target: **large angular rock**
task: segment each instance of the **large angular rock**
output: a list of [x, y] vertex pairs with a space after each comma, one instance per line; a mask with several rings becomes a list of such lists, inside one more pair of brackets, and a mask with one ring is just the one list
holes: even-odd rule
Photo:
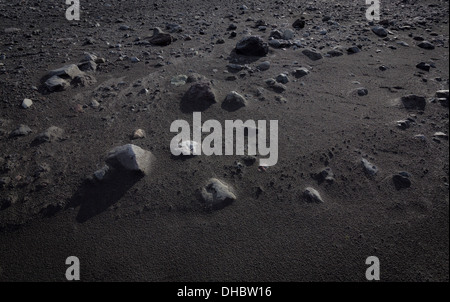
[[169, 34], [162, 32], [162, 30], [158, 28], [155, 28], [153, 31], [153, 36], [147, 39], [153, 45], [161, 46], [165, 46], [170, 45], [173, 41], [173, 37]]
[[117, 169], [122, 170], [133, 172], [138, 172], [147, 175], [150, 173], [153, 162], [154, 163], [155, 159], [154, 155], [149, 151], [143, 149], [135, 145], [127, 144], [128, 145], [120, 146], [115, 148], [110, 151], [106, 160], [106, 163], [112, 167]]
[[247, 102], [245, 98], [241, 95], [235, 91], [231, 91], [226, 97], [222, 104], [222, 108], [229, 111], [234, 111], [246, 106]]
[[402, 104], [405, 109], [424, 110], [426, 106], [426, 101], [425, 97], [420, 96], [411, 94], [413, 95], [410, 95], [404, 96], [400, 99]]
[[262, 38], [255, 36], [248, 36], [239, 41], [236, 46], [236, 53], [248, 56], [264, 56], [268, 54], [269, 49], [268, 44], [264, 42]]
[[292, 27], [296, 29], [302, 29], [304, 28], [306, 24], [305, 20], [299, 19], [298, 19], [293, 23]]
[[315, 50], [310, 49], [306, 49], [302, 51], [303, 54], [313, 61], [316, 61], [322, 59], [323, 57], [320, 53]]
[[191, 111], [201, 111], [206, 110], [210, 106], [216, 102], [216, 97], [214, 92], [209, 82], [198, 82], [200, 83], [193, 84], [186, 93], [183, 98], [182, 103], [182, 108]]
[[47, 77], [51, 78], [52, 77], [57, 76], [64, 79], [73, 79], [78, 76], [82, 75], [83, 73], [78, 67], [77, 65], [73, 64], [69, 65], [67, 65], [57, 69], [48, 72]]
[[226, 184], [215, 178], [211, 178], [206, 186], [207, 187], [202, 188], [201, 195], [205, 202], [214, 209], [219, 209], [224, 207], [230, 204], [236, 200], [236, 197], [231, 188]]
[[67, 81], [55, 75], [46, 80], [45, 85], [45, 86], [50, 92], [59, 91], [67, 89], [70, 85]]

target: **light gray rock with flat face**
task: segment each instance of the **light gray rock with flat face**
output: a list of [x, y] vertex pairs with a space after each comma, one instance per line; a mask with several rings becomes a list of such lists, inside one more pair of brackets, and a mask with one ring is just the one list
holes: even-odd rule
[[57, 69], [51, 71], [46, 75], [49, 77], [57, 76], [61, 78], [68, 78], [73, 79], [77, 76], [79, 76], [83, 74], [83, 72], [79, 69], [77, 65], [73, 64], [69, 65], [67, 65]]
[[308, 187], [304, 190], [303, 195], [303, 197], [308, 201], [306, 202], [315, 203], [323, 203], [323, 200], [319, 192], [313, 188], [312, 187]]
[[135, 145], [129, 144], [117, 147], [111, 150], [105, 162], [114, 168], [121, 169], [128, 171], [133, 171], [142, 173], [147, 176], [150, 172], [152, 164], [154, 163], [156, 159], [153, 154], [149, 151], [143, 149]]
[[26, 109], [30, 108], [33, 104], [32, 100], [31, 99], [25, 98], [23, 101], [21, 107], [22, 105], [22, 108]]
[[300, 68], [299, 68], [295, 70], [294, 70], [292, 74], [295, 76], [293, 77], [300, 78], [309, 74], [309, 70], [307, 68], [303, 67], [302, 67]]
[[201, 190], [202, 197], [207, 204], [216, 209], [221, 208], [225, 206], [230, 204], [236, 200], [236, 195], [233, 193], [231, 188], [226, 184], [215, 178], [209, 180], [207, 185]]
[[63, 90], [67, 89], [70, 85], [67, 81], [55, 75], [46, 80], [45, 85], [46, 87], [50, 92]]
[[19, 127], [10, 133], [10, 137], [14, 137], [25, 136], [31, 133], [33, 131], [26, 125], [20, 125]]
[[36, 137], [35, 141], [39, 143], [50, 142], [56, 141], [62, 139], [64, 134], [64, 130], [60, 128], [55, 126], [52, 126], [49, 128], [44, 132], [40, 134]]
[[364, 168], [366, 172], [367, 173], [372, 176], [376, 175], [378, 173], [378, 169], [377, 167], [367, 160], [363, 158], [361, 161]]

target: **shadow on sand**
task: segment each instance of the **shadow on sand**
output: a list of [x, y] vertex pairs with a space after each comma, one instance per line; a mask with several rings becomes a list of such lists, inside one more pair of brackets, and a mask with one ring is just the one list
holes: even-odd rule
[[103, 212], [111, 206], [118, 202], [125, 194], [129, 190], [141, 179], [143, 178], [143, 174], [114, 170], [101, 182], [95, 183], [90, 180], [85, 180], [77, 191], [70, 200], [66, 208], [73, 208], [80, 207], [76, 219], [78, 222], [82, 223]]

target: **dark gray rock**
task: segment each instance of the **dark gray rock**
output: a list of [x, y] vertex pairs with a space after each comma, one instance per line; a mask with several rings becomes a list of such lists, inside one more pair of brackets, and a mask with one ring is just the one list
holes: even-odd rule
[[266, 79], [266, 83], [270, 89], [278, 93], [281, 93], [285, 91], [287, 87], [282, 84], [275, 81], [277, 80], [272, 79], [268, 79], [267, 81]]
[[168, 23], [165, 28], [171, 33], [179, 33], [183, 31], [183, 29], [181, 25], [172, 23]]
[[273, 39], [269, 41], [269, 45], [274, 48], [278, 49], [279, 48], [287, 48], [292, 46], [292, 43], [288, 41], [285, 40]]
[[273, 30], [270, 34], [269, 37], [271, 37], [275, 39], [283, 39], [283, 33], [279, 30], [275, 29], [277, 30]]
[[376, 26], [372, 28], [372, 32], [374, 32], [377, 36], [382, 37], [387, 37], [388, 33], [388, 32], [384, 27], [380, 26]]
[[411, 124], [411, 121], [410, 121], [406, 119], [407, 120], [403, 120], [397, 121], [397, 127], [401, 129], [401, 130], [405, 130], [409, 128], [410, 128]]
[[247, 102], [245, 98], [241, 95], [234, 91], [231, 91], [226, 97], [222, 104], [222, 108], [229, 111], [235, 111], [247, 105]]
[[436, 92], [436, 97], [439, 103], [443, 106], [448, 108], [449, 106], [449, 90], [440, 90]]
[[337, 50], [331, 50], [327, 52], [328, 56], [333, 57], [338, 57], [343, 55], [343, 53], [341, 51]]
[[357, 94], [360, 96], [364, 96], [368, 95], [368, 89], [362, 87], [357, 89]]
[[419, 42], [418, 47], [428, 50], [432, 50], [435, 49], [435, 46], [431, 43], [427, 41], [424, 41], [420, 43]]
[[239, 41], [236, 46], [236, 53], [248, 56], [263, 56], [267, 55], [269, 50], [267, 42], [266, 44], [261, 37], [253, 36], [248, 36]]
[[323, 58], [322, 54], [315, 50], [310, 49], [306, 49], [302, 51], [303, 54], [313, 61], [315, 61], [319, 60]]
[[292, 25], [293, 28], [298, 29], [302, 29], [304, 28], [306, 24], [305, 20], [301, 19], [297, 19]]
[[296, 69], [295, 69], [292, 74], [297, 78], [300, 78], [309, 74], [309, 70], [307, 68], [303, 67], [300, 68]]
[[285, 29], [283, 32], [283, 34], [282, 39], [286, 40], [290, 40], [294, 38], [295, 32], [290, 29]]
[[360, 48], [356, 46], [351, 46], [353, 47], [349, 47], [347, 50], [347, 53], [350, 54], [355, 54], [360, 52], [361, 50]]
[[265, 61], [265, 62], [260, 63], [257, 68], [261, 71], [265, 71], [269, 69], [270, 69], [271, 64], [270, 63], [269, 61]]
[[412, 182], [411, 182], [410, 178], [410, 174], [406, 172], [400, 172], [400, 173], [393, 176], [393, 181], [394, 185], [397, 190], [405, 189], [411, 187]]
[[170, 34], [162, 32], [162, 30], [158, 28], [155, 28], [153, 31], [153, 36], [149, 37], [148, 40], [152, 45], [161, 46], [166, 46], [170, 45], [173, 41], [174, 40], [172, 36]]
[[289, 79], [287, 75], [283, 73], [277, 76], [275, 80], [279, 83], [286, 84], [289, 82]]
[[182, 106], [184, 111], [201, 111], [205, 110], [213, 104], [216, 103], [216, 97], [214, 92], [209, 82], [201, 82], [192, 85], [186, 93], [183, 98], [182, 102]]
[[420, 62], [420, 63], [416, 65], [416, 68], [418, 68], [425, 71], [429, 72], [431, 67], [431, 65], [424, 62]]
[[444, 98], [449, 99], [449, 90], [440, 90], [436, 92], [436, 97], [439, 98]]
[[426, 101], [425, 97], [420, 96], [411, 94], [413, 95], [411, 95], [403, 96], [400, 100], [402, 104], [405, 109], [420, 110], [425, 110], [426, 105]]

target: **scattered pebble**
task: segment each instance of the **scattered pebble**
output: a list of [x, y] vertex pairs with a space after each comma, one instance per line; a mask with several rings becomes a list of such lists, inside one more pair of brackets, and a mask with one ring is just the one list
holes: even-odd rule
[[323, 203], [323, 200], [319, 192], [315, 189], [311, 187], [307, 187], [304, 191], [303, 193], [303, 197], [305, 198], [307, 202], [312, 203]]
[[140, 139], [145, 138], [146, 134], [144, 130], [142, 129], [138, 129], [134, 131], [132, 138], [136, 140], [136, 139]]
[[378, 172], [378, 168], [374, 165], [368, 161], [369, 160], [363, 158], [361, 161], [363, 166], [363, 167], [367, 173], [371, 176], [373, 176], [377, 174]]
[[215, 210], [221, 209], [229, 205], [234, 202], [237, 198], [235, 194], [233, 193], [231, 188], [225, 183], [215, 178], [209, 180], [207, 185], [202, 189], [201, 194], [203, 199], [208, 206]]
[[33, 104], [32, 100], [30, 99], [25, 98], [23, 101], [21, 107], [22, 105], [22, 108], [26, 109], [30, 108]]

